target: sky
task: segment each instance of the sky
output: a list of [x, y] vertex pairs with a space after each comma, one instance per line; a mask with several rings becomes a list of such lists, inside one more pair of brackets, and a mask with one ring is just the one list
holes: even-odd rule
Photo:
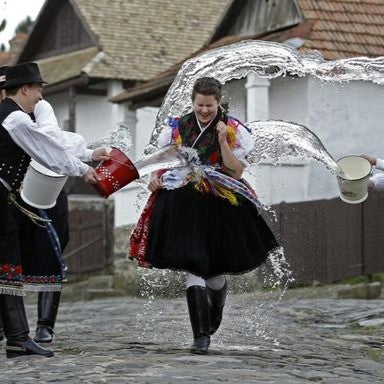
[[15, 28], [16, 28], [20, 21], [24, 20], [29, 15], [34, 21], [37, 16], [45, 1], [46, 0], [0, 0], [0, 22], [5, 18], [7, 21], [7, 25], [4, 31], [0, 32], [0, 44], [4, 43], [8, 49], [9, 45], [8, 42], [14, 35]]

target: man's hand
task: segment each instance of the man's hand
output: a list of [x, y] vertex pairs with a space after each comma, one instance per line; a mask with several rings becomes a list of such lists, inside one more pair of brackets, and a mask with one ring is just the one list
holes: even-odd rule
[[99, 178], [99, 177], [96, 172], [95, 169], [89, 166], [88, 170], [86, 172], [83, 177], [83, 178], [86, 183], [95, 184], [98, 182]]
[[375, 166], [377, 162], [377, 159], [376, 158], [369, 155], [362, 154], [361, 157], [362, 157], [369, 161], [371, 165]]
[[92, 159], [93, 161], [97, 161], [108, 160], [110, 157], [106, 148], [99, 148], [95, 150], [94, 150], [92, 154]]

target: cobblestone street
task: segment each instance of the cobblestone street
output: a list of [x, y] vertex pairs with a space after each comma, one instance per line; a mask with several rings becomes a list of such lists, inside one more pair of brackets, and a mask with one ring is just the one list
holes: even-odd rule
[[[291, 296], [279, 302], [275, 300], [261, 300], [253, 294], [230, 295], [221, 329], [212, 340], [210, 354], [206, 356], [191, 355], [188, 350], [192, 338], [184, 299], [159, 299], [149, 300], [125, 297], [73, 303], [67, 302], [61, 305], [56, 329], [57, 337], [51, 346], [56, 356], [50, 359], [35, 357], [6, 359], [3, 351], [0, 358], [0, 384], [21, 383], [184, 383], [307, 383], [311, 382], [328, 383], [381, 383], [384, 377], [384, 357], [383, 352], [384, 330], [384, 308], [382, 300], [354, 300], [308, 299]], [[36, 319], [35, 306], [28, 303], [27, 308], [31, 330]]]

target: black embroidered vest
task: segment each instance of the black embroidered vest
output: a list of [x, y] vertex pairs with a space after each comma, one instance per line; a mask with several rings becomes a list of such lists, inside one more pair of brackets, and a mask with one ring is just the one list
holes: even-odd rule
[[0, 103], [0, 178], [7, 182], [13, 192], [19, 189], [30, 162], [31, 158], [25, 151], [14, 142], [8, 132], [2, 125], [3, 121], [14, 111], [22, 110], [19, 105], [9, 98], [7, 98]]

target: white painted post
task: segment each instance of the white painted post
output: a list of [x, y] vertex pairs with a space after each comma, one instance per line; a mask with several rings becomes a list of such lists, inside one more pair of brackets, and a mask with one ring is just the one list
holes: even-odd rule
[[247, 114], [246, 118], [247, 122], [258, 120], [265, 120], [269, 118], [269, 93], [270, 81], [267, 79], [258, 77], [255, 73], [250, 73], [247, 77], [246, 87], [247, 103]]
[[125, 104], [124, 105], [124, 118], [123, 120], [125, 124], [129, 127], [132, 137], [132, 148], [131, 148], [129, 156], [130, 156], [131, 160], [137, 160], [136, 156], [138, 156], [137, 151], [137, 114], [136, 109], [132, 109], [132, 104], [133, 103], [129, 102]]
[[[124, 109], [125, 109], [124, 105], [115, 103], [110, 103], [111, 105], [111, 128], [115, 130], [118, 126], [118, 125], [124, 121]], [[121, 81], [110, 81], [108, 85], [107, 98], [108, 99], [122, 92], [124, 89]]]

